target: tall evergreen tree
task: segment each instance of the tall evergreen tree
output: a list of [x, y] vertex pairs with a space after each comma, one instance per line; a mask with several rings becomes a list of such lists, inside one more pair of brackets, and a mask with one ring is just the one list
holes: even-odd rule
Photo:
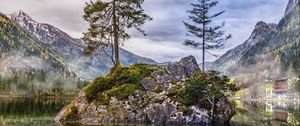
[[85, 51], [87, 53], [91, 53], [95, 50], [100, 48], [105, 54], [109, 55], [104, 48], [111, 47], [112, 51], [111, 58], [115, 66], [120, 65], [119, 48], [120, 40], [125, 40], [130, 38], [130, 34], [126, 30], [131, 28], [135, 29], [144, 35], [146, 35], [145, 31], [142, 28], [146, 21], [153, 19], [151, 17], [144, 13], [144, 10], [141, 5], [145, 0], [97, 0], [91, 1], [86, 3], [86, 7], [84, 9], [84, 14], [83, 18], [88, 22], [89, 22], [89, 26], [88, 31], [84, 33], [83, 39], [87, 44]]
[[[218, 5], [218, 1], [204, 0], [197, 0], [197, 3], [192, 3], [191, 5], [193, 8], [187, 12], [191, 15], [189, 15], [190, 22], [184, 22], [185, 27], [189, 31], [187, 35], [192, 37], [193, 38], [191, 39], [188, 39], [184, 41], [184, 45], [193, 47], [194, 48], [198, 49], [202, 49], [203, 53], [202, 62], [203, 60], [202, 66], [202, 70], [205, 71], [205, 52], [206, 52], [214, 56], [217, 56], [207, 51], [207, 50], [212, 49], [216, 49], [224, 47], [225, 41], [232, 37], [231, 36], [230, 34], [226, 36], [225, 35], [225, 31], [220, 30], [224, 27], [224, 22], [220, 25], [214, 25], [214, 23], [212, 23], [213, 19], [219, 16], [225, 12], [226, 11], [222, 11], [214, 14], [210, 14], [210, 9]], [[198, 38], [201, 40], [191, 40], [194, 39], [196, 39], [194, 38]]]

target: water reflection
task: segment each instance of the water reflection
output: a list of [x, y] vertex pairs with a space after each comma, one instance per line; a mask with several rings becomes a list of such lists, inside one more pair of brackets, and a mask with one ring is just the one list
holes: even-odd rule
[[[26, 98], [0, 98], [0, 126], [55, 126], [59, 125], [52, 121], [53, 117], [58, 113], [60, 109], [71, 101], [73, 99], [48, 99]], [[238, 113], [232, 118], [231, 123], [232, 126], [269, 126], [292, 125], [300, 125], [300, 107], [299, 103], [289, 102], [278, 102], [274, 101], [264, 102], [253, 102], [237, 101], [237, 109]], [[67, 125], [68, 126], [72, 126], [75, 124]], [[147, 126], [145, 125], [138, 125], [141, 126]]]
[[3, 126], [35, 126], [55, 126], [56, 124], [52, 121], [53, 117], [57, 114], [60, 109], [71, 101], [71, 99], [62, 99], [30, 98], [0, 98], [0, 125]]
[[233, 117], [231, 121], [231, 125], [236, 126], [270, 126], [291, 125], [300, 125], [300, 107], [299, 103], [293, 102], [285, 102], [271, 101], [259, 102], [257, 101], [255, 102], [237, 101], [237, 109], [238, 113]]

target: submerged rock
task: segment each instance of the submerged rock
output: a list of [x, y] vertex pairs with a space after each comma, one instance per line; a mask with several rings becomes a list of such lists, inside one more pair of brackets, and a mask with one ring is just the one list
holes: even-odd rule
[[[54, 120], [61, 123], [74, 121], [84, 124], [122, 123], [141, 123], [164, 124], [180, 123], [187, 124], [205, 124], [210, 123], [210, 111], [206, 109], [207, 107], [199, 105], [189, 106], [184, 106], [179, 102], [168, 96], [169, 92], [176, 86], [185, 87], [185, 81], [195, 72], [200, 70], [194, 57], [190, 56], [182, 59], [178, 62], [171, 64], [159, 66], [162, 69], [158, 69], [152, 72], [149, 77], [142, 79], [140, 83], [145, 90], [134, 90], [129, 96], [124, 99], [121, 99], [113, 96], [109, 98], [109, 104], [103, 104], [99, 103], [95, 100], [89, 102], [84, 91], [81, 91], [78, 96], [73, 102], [58, 113]], [[218, 100], [216, 107], [216, 113], [215, 118], [218, 122], [223, 123], [227, 121], [235, 114], [234, 107], [230, 104], [226, 98]], [[99, 98], [103, 97], [107, 95], [98, 95]]]

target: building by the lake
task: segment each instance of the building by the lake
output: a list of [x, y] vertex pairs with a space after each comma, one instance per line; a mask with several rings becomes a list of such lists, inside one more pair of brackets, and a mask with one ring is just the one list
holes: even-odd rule
[[294, 82], [299, 79], [297, 78], [290, 78], [286, 77], [286, 78], [277, 79], [273, 81], [273, 88], [271, 89], [267, 89], [266, 92], [267, 96], [271, 97], [273, 99], [278, 99], [299, 100], [299, 92], [295, 90], [293, 83]]
[[274, 81], [273, 88], [273, 93], [279, 96], [287, 96], [287, 94], [291, 86], [289, 83], [289, 79], [287, 78], [282, 78], [284, 79], [279, 79]]

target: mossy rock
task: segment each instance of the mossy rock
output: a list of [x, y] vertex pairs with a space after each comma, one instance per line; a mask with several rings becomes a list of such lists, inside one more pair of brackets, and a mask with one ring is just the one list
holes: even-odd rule
[[[135, 90], [143, 90], [143, 86], [141, 84], [142, 79], [147, 78], [145, 77], [150, 77], [153, 71], [161, 69], [160, 67], [154, 66], [149, 65], [149, 64], [140, 63], [128, 67], [118, 66], [112, 68], [108, 75], [99, 77], [96, 79], [84, 89], [84, 91], [86, 95], [88, 101], [91, 102], [98, 99], [99, 96], [104, 96], [102, 95], [105, 91], [109, 96], [117, 96], [117, 98], [122, 99], [126, 98]], [[104, 100], [102, 99], [100, 98], [100, 100]]]
[[120, 100], [124, 100], [124, 99], [128, 98], [128, 96], [132, 94], [134, 91], [139, 90], [144, 90], [144, 89], [141, 85], [131, 84], [123, 84], [125, 85], [118, 86], [106, 91], [105, 93], [109, 96], [111, 97], [115, 97]]
[[162, 92], [163, 90], [163, 85], [161, 84], [156, 84], [153, 90], [153, 92], [158, 93]]
[[73, 121], [77, 120], [78, 118], [79, 113], [78, 112], [78, 108], [73, 104], [75, 103], [71, 103], [68, 108], [64, 113], [64, 115], [66, 119], [66, 120]]
[[185, 116], [189, 116], [193, 114], [193, 111], [190, 107], [186, 106], [178, 106], [177, 109], [182, 112], [183, 112], [184, 117]]
[[110, 97], [108, 97], [108, 96], [103, 94], [103, 93], [99, 94], [98, 94], [97, 98], [95, 100], [95, 104], [98, 105], [109, 105], [110, 101]]
[[106, 113], [99, 113], [97, 117], [100, 119], [103, 119], [107, 116]]

